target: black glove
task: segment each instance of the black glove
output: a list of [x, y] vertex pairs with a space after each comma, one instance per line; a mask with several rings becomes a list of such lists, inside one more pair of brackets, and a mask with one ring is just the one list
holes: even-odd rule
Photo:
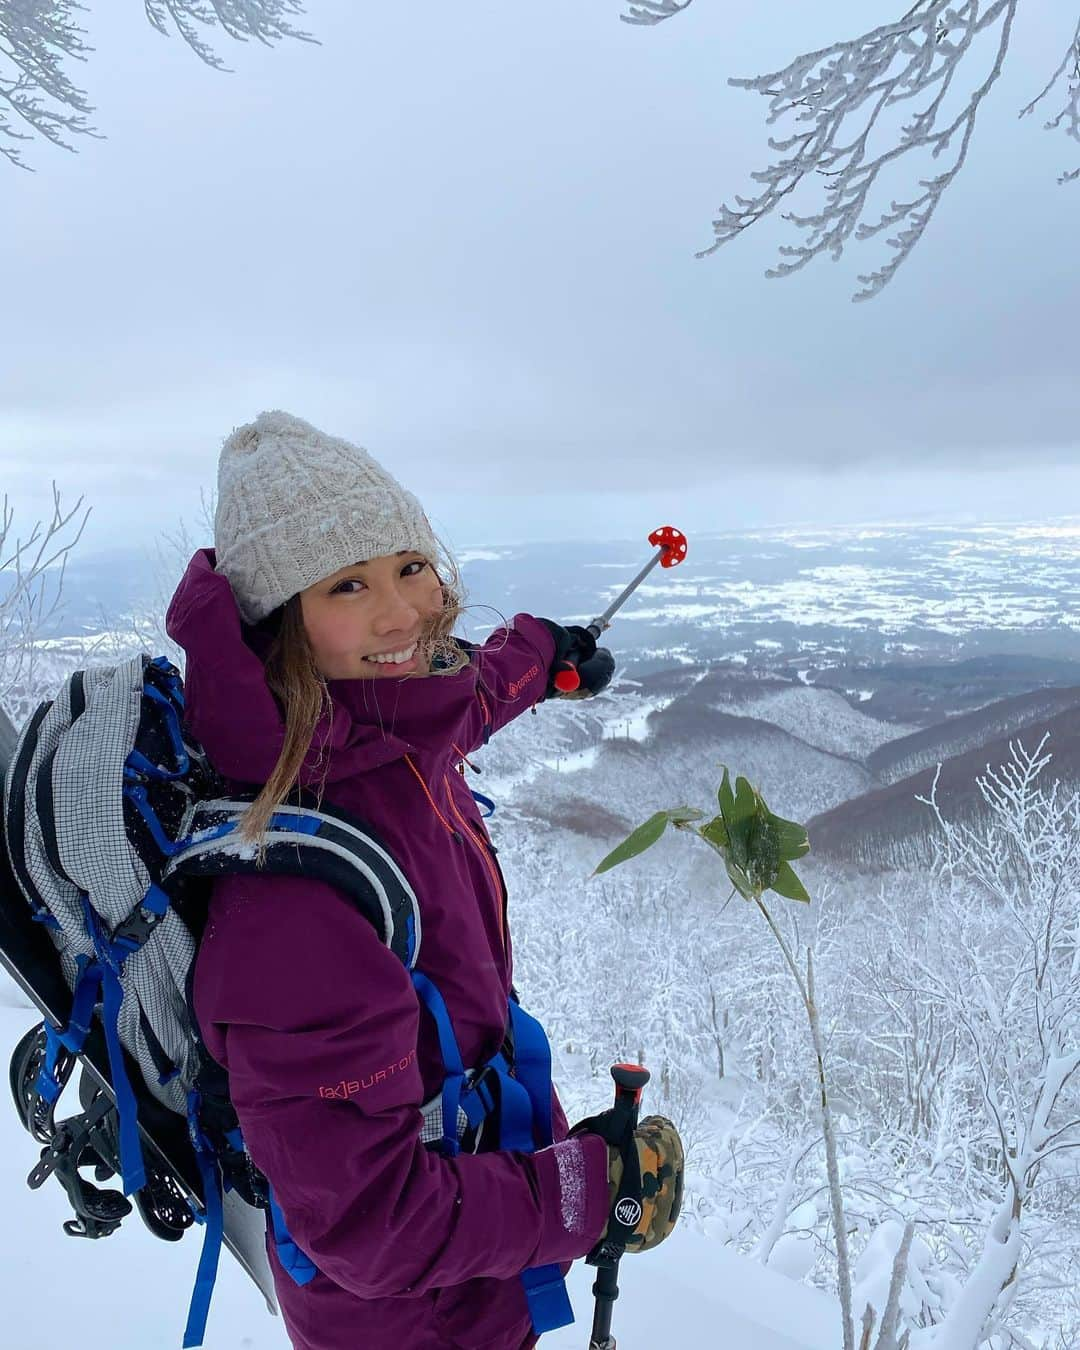
[[684, 1155], [682, 1142], [674, 1124], [665, 1117], [653, 1115], [641, 1120], [628, 1138], [625, 1133], [627, 1120], [618, 1110], [609, 1110], [577, 1123], [570, 1132], [571, 1137], [586, 1132], [599, 1134], [608, 1145], [609, 1217], [603, 1233], [590, 1256], [614, 1257], [651, 1249], [661, 1243], [673, 1231], [681, 1208], [683, 1191]]
[[[543, 698], [584, 698], [593, 696], [608, 686], [614, 673], [615, 663], [611, 651], [604, 647], [598, 647], [595, 639], [586, 628], [575, 625], [564, 627], [541, 617], [540, 621], [551, 632], [556, 644], [556, 651], [549, 673], [548, 684]], [[553, 680], [567, 660], [576, 666], [580, 680], [578, 689], [567, 692], [559, 691]]]

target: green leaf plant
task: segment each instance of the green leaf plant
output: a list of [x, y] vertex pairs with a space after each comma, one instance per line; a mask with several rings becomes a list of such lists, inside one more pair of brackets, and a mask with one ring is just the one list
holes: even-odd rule
[[790, 864], [810, 851], [807, 829], [772, 813], [759, 792], [743, 777], [737, 778], [734, 790], [726, 766], [718, 793], [719, 813], [702, 825], [707, 813], [688, 806], [659, 811], [637, 828], [597, 865], [592, 875], [598, 875], [642, 853], [659, 840], [669, 826], [696, 834], [722, 856], [728, 875], [736, 891], [748, 901], [760, 904], [762, 895], [769, 889], [788, 899], [808, 904], [811, 899]]
[[686, 806], [658, 811], [638, 827], [598, 864], [592, 875], [597, 876], [645, 852], [663, 836], [669, 826], [698, 836], [720, 855], [735, 892], [757, 908], [767, 922], [799, 990], [808, 1020], [816, 1061], [822, 1127], [837, 1253], [844, 1350], [855, 1350], [850, 1263], [835, 1134], [827, 1093], [824, 1042], [815, 997], [813, 953], [808, 947], [804, 971], [763, 898], [769, 890], [790, 901], [809, 904], [810, 897], [791, 864], [810, 851], [808, 832], [803, 826], [775, 815], [746, 777], [738, 777], [733, 788], [728, 768], [723, 766], [723, 778], [717, 794], [719, 813], [706, 821], [706, 812]]

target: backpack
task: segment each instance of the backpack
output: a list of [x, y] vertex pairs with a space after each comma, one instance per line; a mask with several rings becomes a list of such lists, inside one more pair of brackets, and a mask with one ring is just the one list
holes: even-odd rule
[[[10, 1078], [23, 1124], [45, 1148], [28, 1184], [37, 1187], [56, 1174], [76, 1211], [64, 1232], [94, 1238], [110, 1235], [130, 1210], [129, 1194], [154, 1235], [175, 1241], [197, 1222], [206, 1230], [183, 1345], [201, 1345], [222, 1242], [240, 1259], [273, 1306], [272, 1285], [257, 1231], [268, 1225], [283, 1267], [298, 1284], [314, 1278], [317, 1268], [292, 1240], [270, 1185], [246, 1153], [224, 1071], [208, 1056], [191, 1009], [191, 979], [212, 877], [239, 872], [299, 875], [327, 881], [347, 895], [410, 972], [417, 996], [435, 1020], [447, 1075], [440, 1095], [422, 1107], [422, 1141], [447, 1155], [494, 1146], [529, 1152], [552, 1143], [550, 1051], [542, 1029], [511, 997], [504, 1046], [489, 1062], [465, 1069], [444, 1002], [418, 965], [422, 943], [421, 907], [407, 878], [371, 827], [298, 788], [271, 819], [263, 858], [255, 844], [236, 839], [237, 828], [255, 793], [230, 793], [183, 725], [184, 702], [181, 676], [166, 658], [139, 656], [113, 667], [90, 667], [69, 677], [54, 699], [38, 708], [20, 735], [6, 776], [3, 824], [11, 870], [32, 919], [51, 938], [54, 986], [57, 962], [64, 986], [49, 999], [18, 958], [4, 961], [47, 1016], [15, 1047]], [[558, 1268], [549, 1265], [522, 1273], [537, 1334], [574, 1320]], [[79, 1060], [81, 1115], [57, 1122], [57, 1102]], [[93, 1162], [97, 1181], [120, 1175], [124, 1195], [88, 1184], [77, 1169]], [[3, 896], [4, 911], [21, 897]]]

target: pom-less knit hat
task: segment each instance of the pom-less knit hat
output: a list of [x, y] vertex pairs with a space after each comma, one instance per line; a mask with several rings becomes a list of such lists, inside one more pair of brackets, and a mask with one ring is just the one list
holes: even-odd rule
[[215, 531], [216, 569], [228, 578], [244, 621], [253, 625], [300, 591], [346, 566], [406, 549], [417, 550], [434, 564], [439, 554], [438, 544], [419, 502], [362, 448], [322, 432], [302, 420], [282, 411], [268, 411], [236, 430], [224, 442], [219, 461]]

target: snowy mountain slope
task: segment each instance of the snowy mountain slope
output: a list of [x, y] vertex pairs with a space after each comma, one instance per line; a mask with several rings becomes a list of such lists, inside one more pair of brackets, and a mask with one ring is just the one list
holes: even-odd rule
[[886, 643], [886, 661], [848, 654], [826, 661], [805, 660], [816, 688], [831, 688], [847, 695], [856, 690], [861, 710], [880, 719], [926, 729], [1034, 691], [1075, 687], [1080, 681], [1080, 666], [1074, 661], [1039, 656], [1035, 650], [1015, 652], [1004, 635], [998, 645], [989, 633], [981, 644], [985, 654], [959, 659], [961, 654], [975, 644], [964, 641], [941, 661], [927, 661], [919, 645], [911, 643]]
[[[916, 797], [929, 797], [937, 765], [838, 805], [807, 822], [813, 849], [816, 855], [875, 866], [925, 866], [930, 860], [931, 812]], [[1018, 738], [1029, 753], [1035, 750], [1045, 732], [1050, 736], [1045, 749], [1053, 756], [1046, 775], [1074, 788], [1080, 781], [1080, 707], [1073, 707], [1050, 718], [1038, 718], [1016, 736], [1008, 735], [987, 741], [942, 763], [937, 794], [944, 815], [950, 819], [970, 822], [982, 813], [982, 803], [976, 779], [985, 773], [988, 766], [995, 768], [1011, 760], [1010, 741]]]
[[547, 793], [542, 790], [530, 795], [528, 806], [518, 815], [550, 827], [555, 830], [570, 831], [577, 835], [604, 841], [621, 838], [631, 831], [635, 822], [628, 816], [592, 801], [586, 797], [570, 792]]
[[1080, 687], [1038, 689], [1015, 697], [999, 700], [973, 712], [967, 713], [901, 737], [881, 746], [868, 757], [867, 766], [880, 782], [887, 784], [912, 775], [923, 769], [965, 753], [1006, 735], [1013, 735], [1026, 729], [1042, 727], [1057, 714], [1080, 705]]
[[672, 709], [670, 717], [662, 714], [650, 721], [653, 737], [648, 744], [654, 763], [648, 775], [657, 788], [663, 783], [669, 796], [683, 783], [695, 799], [714, 800], [724, 764], [756, 785], [778, 812], [800, 819], [849, 799], [867, 790], [872, 780], [858, 761], [816, 748], [797, 735], [767, 722], [715, 712], [683, 714]]
[[637, 688], [643, 697], [668, 698], [685, 693], [710, 672], [712, 668], [708, 662], [669, 667], [638, 676], [633, 681], [623, 681], [624, 685]]
[[818, 750], [772, 725], [713, 714], [713, 725], [700, 726], [692, 739], [606, 740], [581, 768], [557, 771], [545, 767], [535, 772], [526, 784], [503, 785], [496, 776], [484, 782], [483, 790], [512, 805], [527, 820], [545, 820], [575, 830], [574, 814], [566, 809], [567, 798], [594, 803], [601, 809], [591, 819], [610, 823], [612, 834], [620, 821], [636, 825], [661, 807], [689, 804], [708, 809], [715, 798], [725, 764], [757, 785], [776, 812], [802, 820], [866, 792], [873, 782], [861, 765]]
[[[504, 820], [508, 815], [554, 828], [553, 846], [564, 847], [572, 834], [596, 841], [615, 840], [660, 807], [693, 802], [707, 809], [714, 800], [724, 764], [757, 784], [777, 812], [803, 820], [872, 789], [873, 780], [856, 756], [822, 746], [842, 746], [845, 727], [862, 747], [879, 741], [891, 728], [859, 713], [832, 692], [704, 668], [665, 682], [653, 677], [627, 682], [589, 702], [540, 705], [536, 715], [519, 718], [471, 757], [482, 773], [469, 783], [495, 800]], [[717, 709], [717, 699], [740, 711], [763, 704], [764, 718], [738, 716]], [[592, 864], [603, 854], [591, 845]]]
[[917, 730], [914, 726], [881, 721], [853, 708], [842, 695], [832, 689], [817, 689], [801, 684], [772, 682], [769, 687], [756, 691], [747, 683], [740, 695], [733, 692], [728, 706], [721, 701], [716, 706], [722, 710], [729, 708], [742, 716], [769, 723], [789, 732], [813, 747], [833, 754], [862, 759], [892, 741]]

